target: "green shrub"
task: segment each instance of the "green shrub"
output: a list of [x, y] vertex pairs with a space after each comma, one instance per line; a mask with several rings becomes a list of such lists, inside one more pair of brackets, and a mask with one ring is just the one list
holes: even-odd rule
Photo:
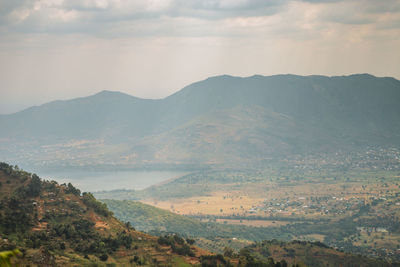
[[89, 207], [93, 208], [95, 212], [96, 212], [106, 217], [107, 217], [113, 214], [108, 210], [107, 205], [96, 200], [94, 196], [90, 193], [88, 192], [84, 192], [82, 195], [82, 199], [85, 204]]

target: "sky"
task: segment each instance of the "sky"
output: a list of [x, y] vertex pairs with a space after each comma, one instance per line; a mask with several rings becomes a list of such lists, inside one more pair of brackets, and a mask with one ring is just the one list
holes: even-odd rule
[[57, 99], [67, 99], [91, 95], [103, 90], [119, 91], [143, 98], [160, 98], [168, 96], [189, 84], [213, 76], [225, 74], [240, 76], [286, 74], [310, 75], [315, 74], [332, 76], [359, 73], [368, 73], [378, 76], [389, 76], [400, 79], [400, 0], [164, 0], [0, 0], [0, 114], [7, 114]]

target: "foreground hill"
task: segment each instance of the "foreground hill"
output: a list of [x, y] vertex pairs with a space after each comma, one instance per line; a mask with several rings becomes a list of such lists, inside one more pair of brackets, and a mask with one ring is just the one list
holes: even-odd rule
[[41, 266], [86, 266], [90, 265], [101, 266], [134, 266], [138, 265], [185, 266], [200, 263], [200, 256], [208, 253], [189, 245], [182, 239], [174, 239], [167, 244], [158, 242], [158, 238], [136, 231], [129, 224], [125, 224], [115, 218], [105, 205], [99, 202], [89, 193], [80, 194], [80, 191], [71, 185], [59, 185], [55, 182], [44, 181], [35, 175], [20, 170], [4, 163], [0, 163], [0, 251], [18, 248], [23, 255], [18, 262], [24, 266], [28, 265]]
[[365, 74], [356, 75], [335, 77], [282, 75], [270, 76], [255, 76], [244, 78], [225, 76], [214, 77], [190, 85], [167, 98], [156, 100], [139, 99], [122, 93], [105, 91], [92, 96], [64, 101], [56, 101], [13, 114], [0, 116], [0, 153], [4, 158], [34, 164], [60, 165], [66, 162], [70, 165], [114, 165], [137, 166], [160, 164], [216, 164], [246, 160], [251, 161], [311, 152], [334, 152], [340, 150], [351, 150], [374, 146], [400, 147], [400, 106], [400, 81], [392, 78], [380, 78]]

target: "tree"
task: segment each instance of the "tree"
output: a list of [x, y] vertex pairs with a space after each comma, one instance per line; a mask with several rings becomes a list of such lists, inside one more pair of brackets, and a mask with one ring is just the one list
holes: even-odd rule
[[75, 195], [80, 196], [80, 192], [81, 193], [79, 189], [75, 188], [71, 183], [68, 183], [67, 188], [65, 191], [65, 193], [70, 193]]
[[232, 257], [234, 253], [234, 250], [233, 249], [229, 247], [225, 247], [224, 250], [224, 256], [227, 257]]
[[105, 254], [103, 254], [99, 257], [101, 261], [107, 261], [108, 257], [108, 255], [104, 253]]
[[35, 174], [32, 174], [32, 177], [30, 182], [27, 188], [27, 192], [29, 196], [35, 197], [39, 196], [40, 192], [41, 192], [42, 186], [40, 178]]

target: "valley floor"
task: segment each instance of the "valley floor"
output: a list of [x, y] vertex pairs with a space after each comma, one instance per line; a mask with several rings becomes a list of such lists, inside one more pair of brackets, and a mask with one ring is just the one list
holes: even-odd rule
[[[231, 236], [227, 235], [215, 242], [221, 243], [217, 249], [236, 242], [238, 235], [235, 229], [247, 226], [251, 229], [257, 228], [259, 233], [265, 237], [292, 240], [319, 241], [342, 250], [372, 256], [400, 260], [400, 194], [399, 171], [378, 171], [360, 170], [350, 172], [337, 172], [325, 173], [316, 171], [298, 172], [296, 176], [285, 171], [275, 172], [264, 171], [258, 172], [242, 172], [214, 171], [190, 174], [164, 185], [137, 192], [133, 196], [125, 195], [125, 198], [137, 199], [144, 203], [181, 215], [185, 215], [206, 223], [216, 223], [226, 227], [230, 226]], [[199, 242], [210, 249], [215, 249], [204, 240]], [[113, 198], [113, 192], [106, 192], [106, 198]], [[118, 193], [114, 192], [114, 197], [119, 198]], [[241, 240], [255, 240], [249, 237]], [[100, 193], [98, 198], [104, 198]]]

